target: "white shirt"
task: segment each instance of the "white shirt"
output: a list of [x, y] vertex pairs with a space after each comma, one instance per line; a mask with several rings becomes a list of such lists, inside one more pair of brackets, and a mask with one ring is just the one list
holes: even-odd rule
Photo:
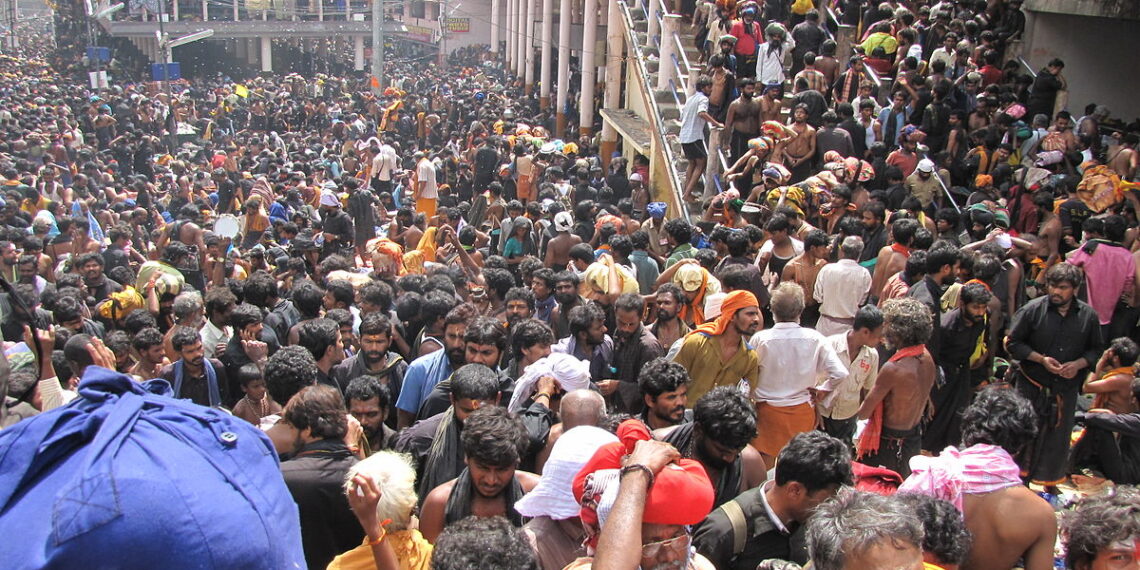
[[228, 343], [232, 336], [232, 328], [228, 326], [218, 329], [208, 318], [205, 324], [200, 330], [200, 334], [202, 341], [204, 356], [207, 358], [216, 358], [217, 356], [215, 349], [218, 343]]
[[869, 271], [853, 260], [841, 259], [837, 263], [827, 264], [820, 271], [816, 280], [813, 297], [820, 303], [820, 314], [837, 319], [847, 319], [854, 318], [860, 305], [867, 296], [871, 285], [872, 277]]
[[417, 165], [417, 189], [419, 189], [419, 184], [424, 184], [423, 189], [419, 194], [419, 198], [434, 199], [438, 197], [437, 191], [436, 172], [435, 166], [428, 158], [423, 158]]
[[784, 56], [787, 50], [794, 49], [794, 42], [790, 37], [782, 44], [774, 44], [770, 42], [764, 42], [757, 47], [756, 81], [759, 86], [774, 82], [783, 82], [785, 78], [783, 63]]
[[386, 144], [381, 145], [377, 154], [374, 158], [372, 164], [372, 175], [381, 181], [390, 181], [392, 172], [395, 168], [397, 164], [397, 157], [394, 148]]
[[[850, 375], [837, 385], [833, 384], [834, 390], [820, 405], [821, 415], [838, 420], [848, 419], [856, 414], [862, 402], [860, 397], [862, 390], [870, 391], [873, 387], [879, 369], [879, 356], [876, 349], [863, 345], [852, 359], [850, 354], [846, 333], [829, 336], [826, 339], [838, 357], [846, 366]], [[822, 376], [820, 382], [827, 381]]]
[[758, 332], [752, 337], [750, 342], [759, 357], [759, 381], [753, 395], [755, 399], [777, 407], [789, 407], [807, 403], [812, 399], [808, 388], [817, 387], [817, 379], [822, 376], [826, 379], [818, 386], [824, 390], [833, 390], [836, 382], [848, 377], [848, 370], [822, 334], [813, 329], [801, 327], [798, 323], [782, 322], [775, 324], [773, 328]]
[[685, 144], [703, 141], [705, 137], [704, 133], [705, 121], [699, 114], [708, 111], [709, 99], [704, 93], [699, 91], [689, 96], [681, 112], [681, 126], [678, 137], [680, 143]]

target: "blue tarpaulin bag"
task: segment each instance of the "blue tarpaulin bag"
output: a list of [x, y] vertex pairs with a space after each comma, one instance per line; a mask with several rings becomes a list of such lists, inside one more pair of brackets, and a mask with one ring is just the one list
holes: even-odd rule
[[69, 404], [20, 422], [0, 432], [0, 560], [0, 568], [201, 568], [285, 569], [305, 567], [297, 509], [280, 473], [277, 456], [268, 437], [249, 423], [220, 411], [172, 398], [169, 384], [161, 379], [138, 384], [125, 375], [92, 365], [86, 369], [77, 398]]

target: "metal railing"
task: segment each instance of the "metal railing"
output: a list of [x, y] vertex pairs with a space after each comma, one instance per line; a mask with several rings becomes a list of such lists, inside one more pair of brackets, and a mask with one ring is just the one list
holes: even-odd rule
[[1016, 59], [1019, 64], [1027, 71], [1032, 78], [1036, 79], [1037, 73], [1028, 63], [1023, 57], [1019, 56]]
[[[675, 42], [674, 51], [674, 59], [677, 66], [678, 75], [683, 81], [684, 92], [687, 98], [694, 88], [695, 84], [695, 79], [693, 76], [693, 67], [687, 56], [683, 43], [677, 33], [673, 33], [673, 41]], [[677, 61], [676, 54], [680, 54], [680, 62]]]
[[[664, 166], [668, 176], [668, 185], [673, 195], [678, 211], [683, 219], [689, 219], [688, 207], [682, 194], [683, 190], [681, 179], [675, 163], [677, 159], [667, 139], [668, 134], [665, 128], [665, 121], [655, 97], [650, 81], [650, 77], [645, 65], [646, 57], [637, 37], [635, 25], [628, 5], [622, 0], [616, 0], [621, 14], [621, 20], [624, 27], [626, 40], [634, 56], [629, 63], [638, 75], [641, 81], [635, 81], [647, 107], [647, 118], [654, 136], [659, 139], [659, 145], [664, 156]], [[653, 15], [648, 9], [645, 16], [652, 21]]]

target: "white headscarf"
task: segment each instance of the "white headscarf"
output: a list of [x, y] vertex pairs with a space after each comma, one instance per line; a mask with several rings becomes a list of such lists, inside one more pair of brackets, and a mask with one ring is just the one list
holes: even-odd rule
[[614, 434], [593, 426], [578, 426], [564, 433], [558, 438], [544, 467], [542, 477], [534, 489], [514, 504], [516, 511], [526, 517], [546, 516], [554, 520], [564, 520], [579, 516], [580, 506], [573, 495], [573, 480], [594, 454], [602, 446], [619, 440]]
[[535, 391], [535, 386], [540, 378], [547, 376], [555, 378], [563, 391], [569, 391], [588, 388], [590, 380], [589, 362], [580, 360], [573, 356], [561, 353], [553, 353], [548, 356], [540, 359], [526, 367], [522, 375], [518, 380], [508, 408], [510, 412], [515, 413], [522, 409], [524, 405]]

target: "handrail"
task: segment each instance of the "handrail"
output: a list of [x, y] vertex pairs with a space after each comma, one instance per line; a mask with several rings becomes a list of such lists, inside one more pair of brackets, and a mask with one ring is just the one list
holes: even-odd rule
[[670, 93], [673, 97], [679, 109], [683, 107], [683, 103], [677, 93], [677, 85], [674, 80], [670, 79], [668, 83], [669, 83], [669, 89]]
[[1029, 73], [1032, 78], [1036, 79], [1038, 73], [1027, 63], [1023, 57], [1019, 56], [1017, 58], [1018, 63]]
[[723, 148], [718, 148], [717, 151], [718, 157], [720, 161], [722, 170], [721, 169], [721, 173], [729, 171], [729, 166]]
[[868, 66], [864, 62], [864, 71], [874, 84], [877, 93], [881, 88], [882, 82], [877, 73], [872, 68]]
[[626, 40], [634, 55], [630, 62], [633, 69], [640, 75], [641, 81], [635, 81], [648, 108], [647, 119], [653, 131], [660, 140], [660, 146], [664, 156], [665, 168], [668, 173], [668, 184], [672, 192], [679, 212], [684, 219], [689, 219], [689, 211], [682, 192], [680, 177], [675, 164], [676, 158], [668, 142], [662, 114], [652, 91], [649, 75], [645, 65], [645, 57], [641, 46], [637, 40], [634, 24], [628, 6], [624, 0], [616, 0], [617, 4], [625, 30]]
[[675, 53], [674, 57], [676, 60], [676, 54], [680, 53], [680, 63], [678, 63], [678, 77], [684, 77], [684, 89], [683, 91], [686, 95], [686, 100], [689, 93], [689, 89], [694, 83], [694, 79], [692, 76], [693, 68], [686, 54], [683, 43], [678, 34], [674, 31], [673, 38], [675, 45]]
[[827, 6], [825, 15], [827, 19], [822, 27], [829, 39], [835, 40], [835, 37], [831, 29], [829, 24], [833, 22], [838, 30], [840, 24], [837, 16], [831, 6]]

